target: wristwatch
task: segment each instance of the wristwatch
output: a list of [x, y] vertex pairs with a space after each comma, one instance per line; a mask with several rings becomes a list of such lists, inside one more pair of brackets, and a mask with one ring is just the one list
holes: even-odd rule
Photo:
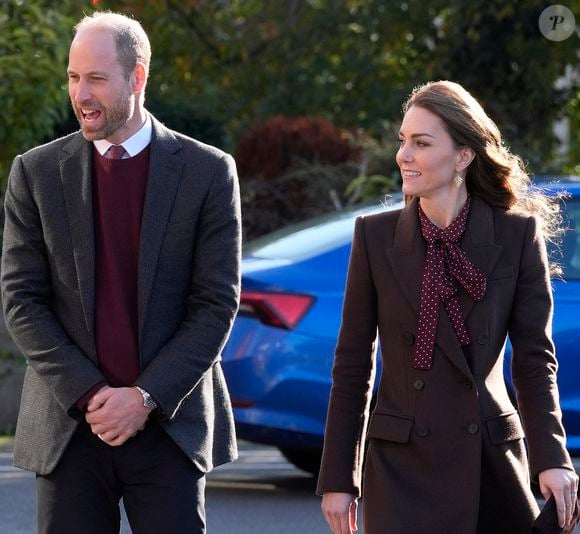
[[141, 394], [143, 397], [143, 406], [148, 408], [152, 410], [156, 409], [158, 405], [148, 392], [138, 386], [134, 386], [134, 388], [138, 390]]

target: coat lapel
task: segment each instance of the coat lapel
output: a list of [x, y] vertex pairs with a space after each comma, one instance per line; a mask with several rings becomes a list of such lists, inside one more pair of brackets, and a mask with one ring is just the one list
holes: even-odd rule
[[181, 143], [173, 133], [152, 117], [153, 126], [147, 187], [142, 216], [139, 251], [138, 296], [139, 333], [141, 337], [147, 305], [162, 244], [165, 233], [166, 226], [170, 216], [181, 177], [183, 162], [179, 154]]
[[[494, 225], [492, 208], [477, 196], [473, 196], [471, 209], [466, 229], [461, 244], [462, 247], [472, 264], [485, 274], [487, 280], [502, 253], [503, 247], [495, 244], [494, 239]], [[463, 290], [460, 296], [460, 302], [466, 323], [475, 303]]]
[[60, 162], [61, 177], [73, 249], [73, 253], [85, 323], [90, 334], [94, 335], [95, 274], [95, 253], [91, 172], [92, 162], [92, 156], [91, 143], [85, 140], [80, 132], [64, 147]]
[[387, 257], [395, 274], [395, 278], [403, 293], [408, 304], [418, 317], [419, 313], [421, 287], [426, 251], [426, 245], [420, 234], [418, 214], [418, 199], [414, 198], [401, 212], [396, 226], [393, 247], [387, 249]]
[[[418, 199], [414, 198], [401, 212], [397, 224], [392, 248], [386, 249], [387, 257], [406, 301], [414, 312], [418, 321], [419, 314], [421, 289], [426, 250], [426, 245], [421, 236], [418, 214]], [[462, 246], [471, 262], [488, 276], [494, 268], [503, 248], [494, 244], [493, 214], [490, 207], [477, 197], [473, 197], [468, 223], [462, 241]], [[442, 309], [440, 315], [436, 343], [457, 368], [467, 376], [471, 374], [456, 334], [446, 312]], [[475, 303], [463, 290], [459, 298], [466, 322]]]

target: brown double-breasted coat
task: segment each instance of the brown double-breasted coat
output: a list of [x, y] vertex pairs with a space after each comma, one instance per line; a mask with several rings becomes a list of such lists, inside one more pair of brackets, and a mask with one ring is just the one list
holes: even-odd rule
[[[528, 533], [538, 509], [530, 489], [530, 478], [551, 467], [573, 468], [566, 449], [558, 398], [555, 351], [551, 338], [552, 298], [545, 245], [535, 218], [490, 206], [475, 195], [461, 244], [471, 262], [487, 275], [487, 288], [483, 300], [476, 303], [462, 292], [460, 302], [471, 339], [470, 347], [462, 348], [443, 308], [440, 313], [432, 370], [415, 370], [410, 363], [416, 335], [426, 246], [421, 233], [416, 199], [400, 210], [357, 218], [350, 261], [341, 326], [333, 370], [333, 380], [318, 493], [334, 491], [362, 495], [364, 534], [474, 534], [479, 512], [482, 455], [493, 475], [507, 533]], [[504, 380], [504, 345], [508, 333], [513, 347], [512, 376], [517, 392], [517, 410], [511, 400]], [[377, 332], [382, 354], [382, 370], [373, 411], [369, 418]]]

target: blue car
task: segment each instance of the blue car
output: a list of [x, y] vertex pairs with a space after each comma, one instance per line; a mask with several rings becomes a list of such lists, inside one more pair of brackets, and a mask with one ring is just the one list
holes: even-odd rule
[[[223, 365], [232, 399], [238, 437], [245, 440], [274, 445], [296, 466], [312, 473], [318, 473], [331, 381], [331, 371], [339, 327], [348, 262], [355, 219], [359, 215], [402, 208], [402, 195], [393, 195], [387, 203], [376, 203], [326, 215], [273, 233], [249, 243], [244, 251], [241, 306], [230, 338], [223, 354]], [[580, 186], [580, 179], [563, 178], [555, 182], [536, 183], [553, 195], [565, 189], [570, 195], [562, 201], [567, 229], [559, 249], [549, 251], [563, 267], [563, 278], [553, 280], [555, 306], [553, 333], [560, 365], [558, 379], [569, 450], [580, 453], [580, 360], [576, 343], [580, 336]], [[509, 343], [506, 352], [506, 378], [509, 384]]]

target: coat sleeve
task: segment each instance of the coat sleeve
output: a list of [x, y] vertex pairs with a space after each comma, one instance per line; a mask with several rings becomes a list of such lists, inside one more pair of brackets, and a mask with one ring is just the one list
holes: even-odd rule
[[557, 364], [552, 336], [553, 303], [547, 256], [545, 243], [535, 218], [531, 216], [528, 220], [519, 269], [517, 285], [509, 325], [509, 336], [513, 348], [512, 365], [512, 376], [519, 408], [528, 442], [531, 475], [535, 479], [540, 472], [548, 468], [561, 467], [573, 469], [566, 447], [565, 431], [563, 427], [556, 378]]
[[207, 197], [204, 202], [197, 229], [189, 293], [187, 297], [187, 313], [175, 334], [162, 348], [158, 354], [143, 371], [135, 383], [152, 395], [159, 405], [162, 417], [172, 419], [178, 412], [180, 407], [200, 381], [205, 373], [218, 361], [230, 331], [239, 305], [241, 249], [241, 223], [239, 189], [235, 162], [231, 156], [224, 155], [218, 162]]
[[331, 390], [325, 435], [323, 456], [318, 482], [317, 493], [342, 492], [360, 496], [361, 490], [362, 466], [365, 448], [364, 444], [374, 372], [377, 331], [377, 298], [369, 263], [365, 235], [365, 219], [361, 216], [356, 222], [349, 264], [340, 331], [334, 359], [332, 374], [333, 382]]
[[41, 219], [29, 187], [22, 157], [18, 156], [14, 161], [9, 177], [5, 198], [5, 217], [1, 269], [1, 284], [4, 315], [8, 331], [36, 374], [47, 383], [62, 408], [71, 415], [81, 415], [75, 402], [94, 385], [106, 380], [94, 363], [71, 341], [52, 309], [53, 296], [51, 273], [44, 239]]

